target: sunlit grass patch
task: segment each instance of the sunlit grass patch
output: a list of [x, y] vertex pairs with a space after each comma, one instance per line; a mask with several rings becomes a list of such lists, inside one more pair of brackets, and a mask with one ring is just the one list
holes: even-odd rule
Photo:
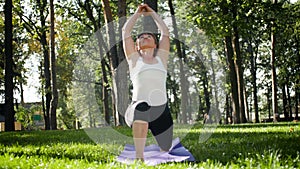
[[[279, 168], [299, 168], [300, 164], [299, 160], [300, 156], [300, 135], [299, 124], [295, 123], [279, 123], [275, 124], [255, 124], [233, 125], [222, 125], [212, 126], [199, 124], [195, 125], [178, 125], [174, 130], [175, 135], [183, 135], [180, 138], [184, 146], [191, 151], [197, 161], [196, 163], [172, 163], [164, 164], [153, 167], [149, 167], [141, 163], [137, 163], [130, 165], [119, 164], [115, 159], [123, 149], [128, 140], [116, 140], [112, 139], [105, 142], [101, 137], [111, 136], [111, 131], [106, 128], [93, 129], [89, 130], [95, 138], [90, 137], [87, 130], [47, 131], [16, 132], [0, 133], [0, 168], [177, 168]], [[109, 128], [125, 136], [132, 141], [132, 132], [130, 128], [126, 127]], [[199, 141], [201, 137], [207, 133], [209, 137], [205, 140]]]

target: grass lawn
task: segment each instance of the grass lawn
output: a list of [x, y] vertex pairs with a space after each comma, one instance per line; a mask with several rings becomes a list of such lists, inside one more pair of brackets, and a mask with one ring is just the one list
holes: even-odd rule
[[[299, 123], [294, 123], [290, 123], [226, 125], [219, 125], [205, 142], [199, 142], [199, 136], [207, 131], [200, 124], [185, 130], [183, 128], [175, 129], [174, 133], [185, 132], [185, 137], [181, 138], [181, 143], [188, 148], [198, 161], [194, 163], [171, 163], [158, 165], [153, 167], [149, 167], [141, 163], [137, 163], [130, 165], [126, 165], [119, 163], [115, 160], [116, 156], [122, 151], [125, 143], [114, 140], [107, 142], [96, 143], [95, 139], [91, 139], [85, 130], [47, 131], [39, 131], [5, 132], [0, 133], [0, 168], [19, 168], [23, 169], [30, 168], [54, 168], [52, 169], [65, 168], [71, 169], [80, 168], [142, 168], [180, 168], [184, 169], [189, 168], [263, 168], [300, 168], [300, 130]], [[128, 128], [114, 128], [119, 133], [130, 136], [132, 131]], [[106, 132], [104, 127], [96, 130], [99, 132]]]

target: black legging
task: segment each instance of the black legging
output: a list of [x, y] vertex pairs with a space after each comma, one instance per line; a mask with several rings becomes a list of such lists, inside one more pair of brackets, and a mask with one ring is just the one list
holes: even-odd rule
[[173, 122], [168, 103], [165, 104], [160, 106], [149, 106], [146, 102], [142, 102], [137, 105], [134, 112], [134, 121], [136, 120], [140, 120], [148, 122], [150, 131], [151, 131], [159, 145], [162, 150], [167, 151], [170, 149], [172, 143], [173, 131]]

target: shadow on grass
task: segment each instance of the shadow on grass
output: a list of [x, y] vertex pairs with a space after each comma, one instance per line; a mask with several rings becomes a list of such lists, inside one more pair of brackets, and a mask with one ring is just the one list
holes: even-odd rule
[[[218, 125], [218, 127], [223, 128], [249, 128], [266, 127], [278, 127], [295, 126], [299, 126], [300, 124], [299, 122], [279, 122], [275, 123], [273, 122], [270, 122], [266, 123], [247, 123], [231, 125], [232, 124], [224, 125]], [[197, 128], [201, 127], [204, 125], [199, 123], [194, 126]]]
[[94, 143], [87, 135], [83, 130], [58, 130], [54, 131], [27, 131], [9, 132], [1, 133], [0, 136], [0, 143], [7, 146], [16, 145], [24, 145], [22, 146], [30, 145], [34, 145], [38, 146], [45, 145], [49, 145], [59, 143], [77, 143], [90, 144], [94, 144]]
[[[202, 143], [199, 142], [199, 136], [203, 130], [202, 131], [203, 125], [195, 125], [190, 131], [182, 140], [182, 144], [193, 154], [197, 161], [202, 162], [208, 159], [226, 164], [240, 158], [246, 158], [255, 157], [257, 154], [262, 155], [267, 152], [279, 152], [282, 159], [293, 158], [299, 155], [300, 145], [300, 137], [299, 124], [295, 123], [284, 123], [278, 124], [254, 124], [232, 125], [221, 125], [216, 128], [215, 132], [211, 135], [209, 139]], [[115, 145], [112, 140], [112, 144], [102, 146], [98, 145], [88, 136], [84, 130], [67, 130], [65, 131], [37, 131], [27, 132], [23, 131], [19, 132], [14, 132], [0, 133], [0, 145], [5, 149], [16, 146], [19, 147], [33, 147], [32, 155], [41, 155], [58, 158], [62, 158], [66, 157], [72, 159], [86, 159], [90, 161], [102, 159], [102, 161], [106, 161], [105, 158], [114, 156], [118, 153], [116, 150], [115, 154], [110, 153], [111, 149], [105, 150], [108, 146], [115, 147], [114, 150], [119, 148], [120, 145]], [[15, 153], [15, 155], [20, 156], [27, 153], [26, 150], [9, 150], [9, 153]], [[118, 131], [129, 135], [131, 133], [131, 129], [125, 127], [116, 129]], [[296, 128], [295, 131], [289, 131], [290, 127]], [[6, 152], [7, 150], [3, 150], [2, 154]]]
[[[200, 134], [196, 132], [192, 132], [187, 135], [182, 141], [191, 152], [196, 158], [200, 162], [206, 161], [209, 159], [214, 161], [218, 161], [224, 164], [228, 163], [228, 162], [241, 157], [254, 157], [254, 158], [258, 155], [263, 155], [267, 152], [278, 152], [282, 159], [295, 158], [299, 156], [300, 146], [300, 133], [299, 128], [298, 131], [290, 130], [290, 128], [297, 128], [300, 124], [290, 123], [292, 124], [263, 124], [223, 125], [218, 127], [208, 140], [202, 143], [198, 142]], [[269, 130], [264, 131], [265, 127], [268, 127]], [[250, 130], [255, 127], [257, 129]], [[275, 129], [272, 127], [277, 127]], [[278, 128], [278, 131], [275, 130]], [[235, 130], [240, 129], [242, 130]]]

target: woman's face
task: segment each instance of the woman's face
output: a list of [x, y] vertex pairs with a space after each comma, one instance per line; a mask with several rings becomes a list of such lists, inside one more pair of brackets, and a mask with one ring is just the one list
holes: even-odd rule
[[138, 50], [149, 48], [156, 48], [157, 46], [156, 42], [153, 36], [153, 35], [145, 33], [145, 34], [140, 35], [136, 41]]

